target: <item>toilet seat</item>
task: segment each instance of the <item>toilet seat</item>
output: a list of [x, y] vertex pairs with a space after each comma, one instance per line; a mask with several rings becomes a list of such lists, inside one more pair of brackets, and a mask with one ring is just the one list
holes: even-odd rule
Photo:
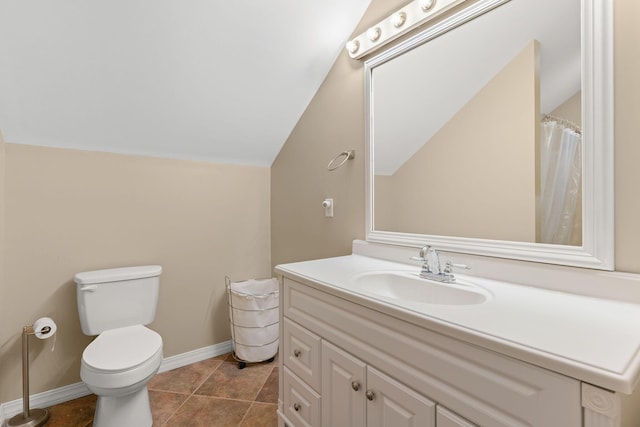
[[158, 333], [141, 325], [134, 325], [105, 331], [86, 347], [83, 353], [83, 362], [94, 370], [106, 373], [113, 372], [120, 372], [132, 369], [146, 362], [162, 347], [162, 339]]
[[81, 378], [87, 385], [102, 389], [112, 389], [128, 387], [147, 380], [157, 372], [162, 361], [162, 339], [159, 334], [141, 325], [134, 325], [105, 331], [86, 347], [83, 353], [81, 365]]

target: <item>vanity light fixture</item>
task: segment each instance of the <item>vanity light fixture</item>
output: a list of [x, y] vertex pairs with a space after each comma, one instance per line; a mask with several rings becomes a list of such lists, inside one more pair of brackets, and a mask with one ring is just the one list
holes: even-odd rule
[[352, 40], [348, 42], [347, 41], [346, 48], [350, 55], [351, 55], [355, 54], [358, 50], [360, 46], [360, 44], [358, 40]]
[[400, 28], [406, 21], [406, 13], [402, 12], [398, 12], [394, 14], [393, 14], [391, 18], [391, 22], [395, 28]]
[[426, 12], [430, 10], [435, 5], [436, 1], [437, 0], [419, 0], [419, 3], [422, 10]]
[[368, 37], [370, 41], [374, 42], [378, 40], [379, 39], [381, 35], [381, 31], [379, 27], [371, 27], [367, 32], [367, 37]]
[[413, 29], [444, 13], [450, 9], [468, 0], [413, 0], [413, 1], [369, 29], [348, 42], [345, 47], [351, 58], [358, 59], [401, 36]]

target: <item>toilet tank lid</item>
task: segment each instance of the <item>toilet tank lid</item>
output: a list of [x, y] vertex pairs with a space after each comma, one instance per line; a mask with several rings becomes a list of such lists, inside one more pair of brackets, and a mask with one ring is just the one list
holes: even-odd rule
[[107, 269], [77, 273], [74, 278], [75, 283], [79, 285], [102, 283], [136, 279], [157, 276], [161, 275], [162, 267], [158, 265], [148, 265], [146, 266], [141, 266]]

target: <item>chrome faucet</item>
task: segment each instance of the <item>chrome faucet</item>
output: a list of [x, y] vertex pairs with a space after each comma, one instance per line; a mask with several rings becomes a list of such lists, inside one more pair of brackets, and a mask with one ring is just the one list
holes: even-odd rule
[[422, 278], [448, 283], [455, 282], [455, 277], [452, 271], [454, 267], [458, 268], [469, 269], [468, 265], [456, 264], [450, 261], [446, 261], [444, 268], [441, 267], [439, 255], [436, 249], [429, 245], [426, 245], [420, 249], [418, 257], [411, 257], [411, 259], [422, 262], [421, 270], [419, 275]]

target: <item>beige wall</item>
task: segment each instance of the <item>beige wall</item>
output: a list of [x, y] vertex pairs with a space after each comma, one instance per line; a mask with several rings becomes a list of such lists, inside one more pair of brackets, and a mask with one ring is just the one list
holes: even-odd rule
[[560, 105], [555, 109], [549, 113], [552, 116], [565, 119], [581, 127], [582, 115], [581, 113], [582, 111], [581, 103], [582, 99], [581, 94], [581, 90], [576, 93]]
[[5, 366], [6, 364], [3, 355], [4, 350], [3, 343], [7, 342], [12, 332], [2, 325], [7, 325], [9, 320], [4, 307], [6, 303], [5, 289], [6, 285], [4, 264], [5, 242], [5, 150], [5, 146], [2, 133], [0, 130], [0, 404], [5, 401], [4, 397], [3, 386], [7, 375]]
[[[468, 101], [468, 103], [390, 177], [375, 176], [375, 229], [412, 233], [518, 241], [535, 242], [536, 228], [536, 153], [539, 117], [538, 111], [538, 42], [533, 40]], [[393, 183], [381, 183], [389, 177]]]
[[[341, 255], [349, 252], [351, 239], [364, 237], [364, 159], [362, 155], [364, 140], [363, 62], [352, 60], [343, 52], [272, 166], [272, 260], [274, 264], [324, 256]], [[615, 16], [615, 100], [616, 232], [616, 268], [621, 271], [640, 272], [640, 200], [636, 188], [640, 180], [640, 145], [637, 140], [640, 133], [640, 82], [637, 78], [640, 73], [640, 57], [637, 53], [637, 47], [640, 43], [640, 29], [634, 17], [640, 16], [640, 3], [621, 0], [614, 0]], [[403, 5], [402, 1], [374, 0], [354, 34], [358, 34]], [[359, 155], [346, 170], [338, 169], [339, 174], [330, 177], [324, 170], [324, 166], [333, 155], [346, 148], [356, 148]], [[336, 217], [333, 222], [324, 220], [319, 204], [322, 197], [331, 193], [340, 194], [336, 204]]]
[[[352, 239], [363, 239], [365, 230], [364, 205], [364, 86], [362, 61], [352, 61], [343, 50], [325, 80], [299, 121], [274, 162], [271, 169], [272, 262], [276, 265], [281, 263], [347, 254], [351, 252]], [[399, 0], [373, 0], [365, 15], [353, 33], [357, 35], [407, 2]], [[356, 149], [356, 158], [333, 172], [327, 172], [326, 166], [333, 157], [348, 149]], [[321, 204], [324, 197], [333, 197], [335, 206], [333, 218], [325, 218]]]
[[20, 397], [20, 330], [42, 316], [51, 316], [59, 327], [55, 352], [50, 352], [52, 341], [31, 340], [31, 391], [35, 393], [78, 382], [81, 354], [88, 341], [79, 328], [73, 274], [82, 271], [131, 265], [160, 264], [164, 268], [156, 319], [151, 326], [163, 336], [165, 357], [175, 355], [230, 340], [224, 278], [226, 274], [235, 279], [271, 276], [270, 256], [269, 167], [226, 165], [6, 144], [6, 220], [5, 287], [0, 307], [5, 316], [0, 328], [4, 371], [1, 383], [1, 402]]
[[640, 79], [640, 56], [637, 51], [640, 44], [640, 28], [637, 17], [640, 16], [640, 2], [635, 1], [615, 0], [615, 85], [615, 164], [616, 168], [615, 179], [616, 268], [622, 271], [640, 272], [640, 198], [638, 194], [638, 185], [640, 181], [640, 169], [638, 165], [640, 161]]

